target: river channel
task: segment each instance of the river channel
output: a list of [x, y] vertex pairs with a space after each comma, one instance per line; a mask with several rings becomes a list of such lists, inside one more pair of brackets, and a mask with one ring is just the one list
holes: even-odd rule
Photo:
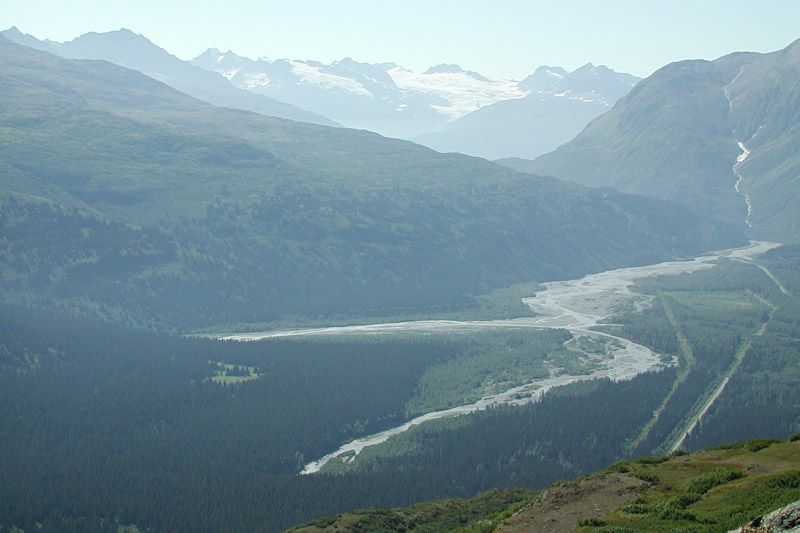
[[645, 266], [619, 269], [588, 275], [579, 279], [544, 283], [534, 295], [521, 299], [537, 316], [500, 320], [471, 321], [429, 320], [362, 325], [281, 330], [240, 334], [221, 337], [226, 339], [245, 341], [281, 337], [324, 335], [381, 334], [408, 332], [467, 332], [490, 328], [555, 328], [568, 330], [575, 338], [584, 337], [603, 338], [614, 341], [607, 343], [609, 356], [593, 373], [582, 375], [557, 375], [533, 381], [498, 394], [484, 397], [474, 403], [422, 415], [394, 428], [354, 440], [316, 461], [307, 464], [300, 474], [312, 474], [317, 472], [329, 461], [337, 457], [358, 455], [364, 448], [382, 443], [416, 425], [439, 419], [467, 414], [501, 404], [520, 405], [538, 400], [543, 394], [554, 387], [579, 381], [606, 377], [615, 380], [630, 379], [655, 367], [661, 360], [658, 354], [627, 339], [590, 329], [624, 308], [644, 309], [652, 298], [636, 292], [632, 288], [637, 281], [649, 277], [687, 273], [712, 268], [716, 260], [721, 256], [747, 260], [779, 245], [765, 242], [753, 242], [748, 246], [697, 257], [693, 260], [668, 262]]

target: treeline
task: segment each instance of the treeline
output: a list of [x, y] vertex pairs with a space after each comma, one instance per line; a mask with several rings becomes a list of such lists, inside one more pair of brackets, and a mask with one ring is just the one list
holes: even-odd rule
[[[295, 472], [300, 453], [313, 458], [355, 433], [373, 431], [400, 418], [420, 376], [428, 366], [456, 357], [466, 348], [457, 341], [434, 337], [337, 340], [329, 339], [274, 340], [242, 343], [178, 337], [104, 325], [47, 313], [33, 314], [8, 306], [0, 306], [0, 329], [3, 408], [7, 421], [21, 420], [19, 430], [33, 434], [57, 431], [55, 445], [66, 427], [78, 438], [92, 440], [103, 427], [77, 417], [82, 410], [115, 422], [114, 439], [126, 439], [122, 432], [158, 432], [159, 439], [146, 441], [166, 447], [185, 448], [181, 443], [192, 442], [193, 453], [209, 458], [234, 445], [225, 443], [228, 432], [241, 441], [234, 446], [251, 463], [274, 473]], [[223, 386], [210, 381], [218, 362], [253, 367], [260, 379], [239, 385]], [[189, 428], [200, 415], [208, 428]], [[42, 416], [25, 416], [41, 411]]]
[[756, 339], [746, 355], [738, 371], [729, 381], [723, 393], [717, 400], [700, 425], [686, 440], [687, 449], [697, 449], [718, 444], [727, 440], [738, 441], [762, 436], [769, 438], [777, 438], [797, 432], [800, 428], [798, 413], [800, 409], [800, 349], [796, 340], [783, 337], [766, 336]]
[[800, 297], [800, 272], [797, 267], [800, 262], [800, 245], [794, 244], [771, 249], [759, 258], [759, 262], [764, 264], [780, 281], [789, 292], [796, 298]]
[[628, 312], [613, 318], [614, 326], [604, 326], [609, 332], [623, 337], [650, 348], [659, 354], [677, 356], [680, 350], [680, 343], [675, 330], [668, 321], [662, 302], [658, 299], [654, 299], [649, 306], [638, 312]]
[[[549, 365], [545, 364], [551, 354], [564, 351], [563, 344], [573, 336], [565, 330], [532, 330], [507, 328], [496, 330], [489, 330], [471, 335], [469, 345], [464, 347], [456, 358], [428, 367], [419, 379], [414, 397], [409, 401], [406, 413], [410, 416], [474, 402], [486, 395], [501, 392], [549, 375]], [[576, 357], [574, 351], [570, 357]]]

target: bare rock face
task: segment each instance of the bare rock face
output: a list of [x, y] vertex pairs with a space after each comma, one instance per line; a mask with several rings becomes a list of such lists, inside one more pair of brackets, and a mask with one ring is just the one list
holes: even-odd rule
[[730, 533], [771, 533], [775, 532], [796, 533], [800, 533], [800, 500], [762, 517], [757, 518], [749, 524]]

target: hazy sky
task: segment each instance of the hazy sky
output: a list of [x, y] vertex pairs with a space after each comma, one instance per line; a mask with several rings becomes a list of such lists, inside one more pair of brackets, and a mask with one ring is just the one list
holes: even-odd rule
[[125, 26], [183, 59], [191, 59], [211, 46], [250, 57], [313, 59], [328, 63], [348, 56], [360, 61], [374, 63], [391, 61], [418, 72], [440, 63], [455, 63], [490, 77], [522, 79], [540, 65], [562, 66], [570, 71], [590, 61], [644, 77], [671, 61], [690, 58], [713, 59], [730, 52], [743, 50], [765, 52], [781, 49], [800, 36], [800, 2], [796, 0], [682, 0], [664, 1], [484, 0], [371, 0], [313, 1], [309, 0], [207, 1], [142, 0], [115, 2], [92, 0], [0, 0], [0, 30], [14, 26], [39, 38], [65, 41], [90, 31], [111, 31]]

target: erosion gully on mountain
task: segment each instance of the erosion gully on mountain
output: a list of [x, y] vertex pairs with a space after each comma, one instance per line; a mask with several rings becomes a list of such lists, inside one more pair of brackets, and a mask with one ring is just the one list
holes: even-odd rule
[[624, 338], [591, 329], [622, 308], [631, 305], [639, 311], [650, 304], [651, 297], [635, 292], [631, 287], [640, 279], [656, 276], [681, 274], [712, 268], [717, 258], [722, 256], [747, 260], [778, 245], [774, 243], [753, 241], [749, 246], [701, 256], [689, 261], [666, 262], [653, 265], [612, 270], [586, 276], [580, 279], [545, 283], [536, 294], [521, 300], [535, 312], [536, 316], [502, 320], [471, 321], [431, 320], [257, 332], [217, 337], [229, 340], [247, 341], [283, 337], [365, 334], [420, 333], [445, 332], [452, 333], [505, 328], [564, 329], [572, 333], [573, 338], [586, 337], [610, 339], [610, 358], [591, 374], [573, 375], [564, 374], [536, 380], [495, 395], [486, 396], [473, 403], [422, 415], [394, 428], [354, 440], [318, 460], [305, 465], [301, 474], [317, 473], [329, 460], [346, 454], [351, 459], [365, 448], [379, 444], [415, 426], [429, 421], [466, 414], [503, 404], [520, 405], [538, 400], [546, 392], [554, 387], [584, 380], [603, 378], [618, 380], [630, 379], [657, 366], [662, 359], [649, 349]]
[[[751, 152], [742, 141], [737, 141], [737, 145], [742, 152], [737, 158], [732, 168], [733, 173], [737, 178], [735, 185], [735, 191], [744, 197], [747, 207], [747, 213], [745, 217], [745, 222], [749, 229], [753, 227], [750, 221], [752, 210], [752, 205], [750, 197], [747, 193], [742, 190], [743, 177], [739, 172], [740, 167], [744, 164]], [[737, 74], [730, 83], [723, 88], [724, 94], [729, 104], [729, 109], [733, 108], [733, 101], [731, 97], [731, 89], [741, 75], [745, 71], [746, 65], [741, 67]]]

